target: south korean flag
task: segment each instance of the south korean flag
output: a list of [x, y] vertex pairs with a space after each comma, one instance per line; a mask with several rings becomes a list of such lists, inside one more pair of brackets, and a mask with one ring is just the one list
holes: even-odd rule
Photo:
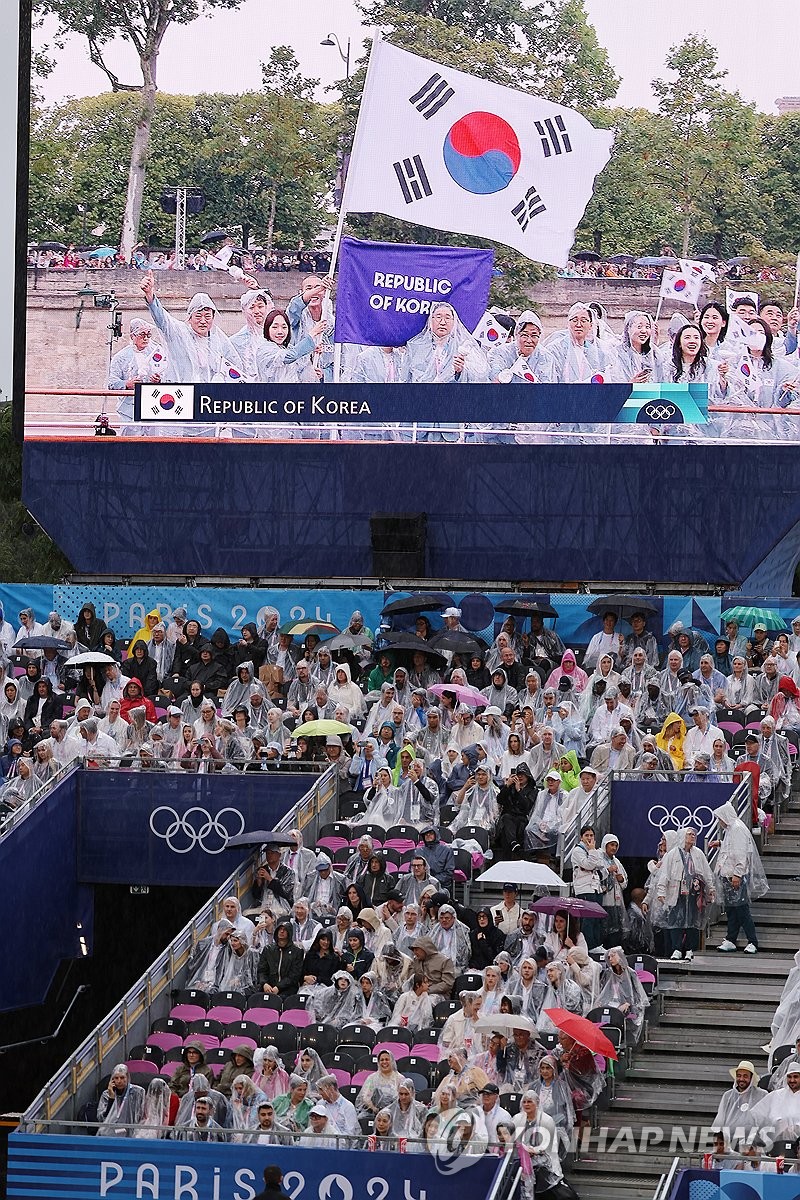
[[169, 384], [167, 385], [142, 385], [141, 389], [140, 420], [145, 422], [160, 421], [192, 421], [194, 416], [194, 384]]

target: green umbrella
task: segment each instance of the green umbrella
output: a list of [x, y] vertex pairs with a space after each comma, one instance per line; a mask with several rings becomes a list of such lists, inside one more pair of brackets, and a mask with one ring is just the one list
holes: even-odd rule
[[788, 628], [784, 619], [775, 609], [745, 606], [735, 606], [720, 613], [723, 621], [733, 620], [746, 629], [752, 630], [755, 624], [764, 624], [769, 631], [780, 631]]
[[292, 737], [296, 738], [300, 736], [309, 737], [335, 735], [333, 734], [344, 735], [352, 733], [352, 727], [336, 720], [323, 719], [308, 722], [292, 730]]

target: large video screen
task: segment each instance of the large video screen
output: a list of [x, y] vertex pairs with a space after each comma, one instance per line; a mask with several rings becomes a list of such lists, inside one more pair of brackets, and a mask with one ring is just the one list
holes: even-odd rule
[[262, 0], [183, 0], [167, 8], [134, 0], [124, 11], [95, 0], [48, 0], [36, 8], [31, 32], [28, 210], [19, 214], [25, 353], [19, 364], [27, 439], [91, 438], [563, 443], [800, 442], [800, 363], [797, 346], [800, 222], [792, 198], [800, 186], [800, 109], [790, 27], [799, 22], [778, 0], [765, 0], [763, 20], [787, 36], [756, 39], [744, 4], [706, 11], [679, 0], [663, 11], [628, 0], [506, 0], [500, 9], [425, 13], [412, 0], [345, 2], [332, 18], [316, 0], [306, 23], [289, 10], [264, 17]]

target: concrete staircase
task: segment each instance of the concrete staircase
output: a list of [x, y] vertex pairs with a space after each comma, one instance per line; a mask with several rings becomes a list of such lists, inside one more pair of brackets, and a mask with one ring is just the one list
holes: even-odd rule
[[[685, 1166], [691, 1163], [680, 1140], [670, 1147], [675, 1131], [707, 1126], [715, 1114], [722, 1091], [731, 1086], [729, 1070], [742, 1058], [752, 1060], [759, 1072], [765, 1073], [771, 1020], [800, 940], [800, 888], [795, 876], [800, 876], [800, 804], [796, 798], [762, 855], [771, 890], [753, 908], [761, 949], [757, 956], [719, 954], [715, 949], [724, 935], [724, 925], [716, 926], [705, 950], [690, 963], [660, 963], [662, 1013], [648, 1023], [646, 1039], [637, 1050], [632, 1067], [616, 1084], [616, 1098], [607, 1111], [600, 1112], [600, 1130], [585, 1140], [568, 1176], [583, 1200], [649, 1200], [677, 1154]], [[656, 1145], [653, 1140], [645, 1153], [640, 1152], [642, 1130], [662, 1130], [665, 1140]], [[631, 1130], [629, 1141], [620, 1139], [620, 1131]], [[632, 1141], [638, 1152], [628, 1151]]]

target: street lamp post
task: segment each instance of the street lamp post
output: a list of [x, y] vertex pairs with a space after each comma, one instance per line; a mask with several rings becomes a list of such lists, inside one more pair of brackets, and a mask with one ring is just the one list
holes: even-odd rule
[[350, 74], [350, 61], [351, 41], [348, 36], [345, 50], [343, 50], [341, 43], [338, 37], [335, 33], [329, 33], [326, 38], [321, 41], [320, 45], [328, 47], [334, 47], [338, 50], [340, 57], [345, 64], [346, 70], [346, 78], [349, 82]]

